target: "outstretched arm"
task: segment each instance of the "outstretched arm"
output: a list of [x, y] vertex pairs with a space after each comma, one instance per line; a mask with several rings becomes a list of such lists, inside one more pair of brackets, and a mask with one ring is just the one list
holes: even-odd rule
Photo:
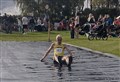
[[49, 53], [53, 48], [54, 43], [51, 44], [51, 45], [43, 57], [42, 56], [41, 62], [44, 60]]
[[72, 54], [70, 50], [68, 49], [66, 45], [65, 46], [66, 51], [67, 50], [70, 55], [71, 57], [72, 55]]

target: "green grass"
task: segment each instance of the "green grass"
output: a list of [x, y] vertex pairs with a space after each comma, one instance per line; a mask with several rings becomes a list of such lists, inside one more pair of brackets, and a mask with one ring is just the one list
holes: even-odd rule
[[[63, 42], [71, 44], [78, 46], [80, 46], [92, 49], [93, 50], [101, 51], [102, 52], [114, 54], [120, 57], [120, 39], [118, 38], [108, 38], [110, 39], [103, 41], [105, 40], [96, 40], [90, 41], [84, 36], [80, 36], [80, 38], [78, 39], [70, 39], [70, 35], [69, 31], [51, 31], [51, 33], [50, 37], [51, 41], [55, 41], [55, 37], [57, 34], [61, 34], [63, 37]], [[48, 41], [48, 36], [47, 32], [37, 32], [29, 33], [25, 35], [23, 35], [20, 33], [16, 33], [18, 32], [11, 34], [7, 34], [1, 33], [0, 36], [0, 40], [3, 41]]]

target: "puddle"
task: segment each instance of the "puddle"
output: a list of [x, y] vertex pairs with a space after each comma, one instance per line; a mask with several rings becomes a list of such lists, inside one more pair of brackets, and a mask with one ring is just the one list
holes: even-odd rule
[[[120, 82], [120, 60], [113, 57], [107, 56], [101, 55], [103, 54], [98, 54], [91, 52], [85, 51], [85, 50], [72, 47], [69, 47], [72, 52], [74, 52], [73, 63], [71, 66], [71, 70], [70, 70], [65, 66], [62, 67], [60, 71], [57, 66], [54, 66], [53, 62], [51, 58], [52, 58], [53, 50], [48, 57], [47, 57], [45, 62], [40, 62], [41, 57], [45, 54], [43, 53], [46, 52], [48, 46], [50, 46], [50, 43], [46, 42], [1, 42], [1, 52], [2, 50], [0, 57], [1, 55], [2, 61], [2, 67], [0, 71], [2, 73], [1, 78], [0, 78], [2, 82]], [[3, 63], [6, 63], [6, 65], [4, 64]], [[10, 55], [8, 54], [11, 53]], [[13, 61], [14, 59], [14, 63]]]

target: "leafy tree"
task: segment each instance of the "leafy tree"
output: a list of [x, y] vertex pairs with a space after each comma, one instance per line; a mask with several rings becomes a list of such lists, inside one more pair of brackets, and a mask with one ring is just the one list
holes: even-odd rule
[[[77, 5], [80, 12], [81, 9], [82, 11], [84, 6], [84, 1], [86, 0], [13, 0], [17, 2], [17, 4], [20, 8], [22, 12], [22, 14], [33, 13], [35, 15], [39, 15], [43, 14], [47, 11], [51, 12], [49, 13], [51, 14], [55, 14], [60, 15], [62, 13], [64, 15], [69, 15], [72, 13], [70, 12], [74, 12], [77, 10], [75, 9]], [[49, 9], [46, 10], [45, 7], [47, 5], [49, 5]]]

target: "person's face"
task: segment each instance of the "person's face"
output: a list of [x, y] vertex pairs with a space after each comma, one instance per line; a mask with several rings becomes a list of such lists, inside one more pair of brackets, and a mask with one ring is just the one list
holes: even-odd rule
[[89, 13], [89, 17], [92, 17], [94, 15], [90, 14]]
[[58, 44], [61, 44], [62, 43], [62, 39], [63, 38], [59, 37], [57, 39]]

